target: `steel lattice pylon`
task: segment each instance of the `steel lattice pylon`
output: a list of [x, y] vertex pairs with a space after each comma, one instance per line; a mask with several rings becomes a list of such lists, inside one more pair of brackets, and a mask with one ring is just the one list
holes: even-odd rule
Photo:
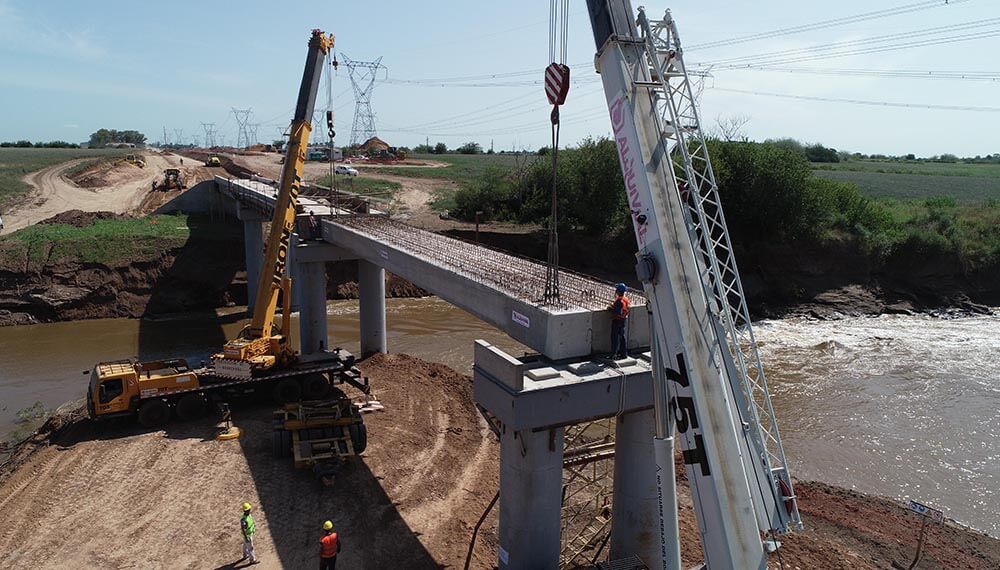
[[360, 144], [377, 135], [375, 123], [375, 116], [371, 108], [371, 97], [378, 71], [386, 68], [381, 63], [381, 57], [372, 62], [367, 62], [352, 60], [342, 53], [342, 64], [348, 68], [355, 98], [356, 106], [350, 140], [352, 146]]

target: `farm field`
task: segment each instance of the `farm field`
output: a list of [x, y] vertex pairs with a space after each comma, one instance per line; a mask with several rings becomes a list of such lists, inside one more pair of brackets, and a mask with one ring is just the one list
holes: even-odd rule
[[35, 148], [0, 148], [0, 208], [6, 208], [30, 190], [30, 186], [22, 180], [25, 175], [47, 167], [78, 158], [97, 158], [122, 155], [129, 152], [123, 149], [57, 149]]
[[819, 170], [863, 172], [897, 174], [910, 174], [952, 176], [961, 176], [995, 178], [1000, 178], [1000, 164], [945, 163], [931, 162], [899, 161], [880, 161], [852, 160], [847, 162], [833, 163], [813, 163], [814, 169]]
[[415, 178], [427, 178], [444, 179], [459, 183], [469, 182], [491, 168], [513, 169], [519, 164], [529, 164], [534, 161], [545, 158], [532, 154], [523, 155], [507, 154], [495, 154], [463, 155], [459, 154], [429, 155], [420, 154], [409, 156], [413, 160], [425, 160], [449, 163], [447, 167], [412, 168], [404, 167], [366, 167], [366, 172]]
[[968, 204], [1000, 199], [1000, 168], [990, 165], [946, 165], [966, 168], [957, 168], [951, 172], [971, 171], [976, 174], [934, 174], [930, 172], [941, 172], [940, 165], [931, 165], [926, 172], [915, 173], [883, 172], [868, 170], [828, 169], [814, 170], [815, 176], [840, 181], [853, 182], [867, 195], [874, 198], [890, 198], [902, 200], [920, 200], [931, 197], [946, 196], [954, 198], [957, 202]]

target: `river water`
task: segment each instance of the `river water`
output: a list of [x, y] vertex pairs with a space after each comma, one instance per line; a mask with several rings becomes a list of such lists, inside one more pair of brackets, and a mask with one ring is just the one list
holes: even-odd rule
[[[947, 516], [1000, 537], [1000, 373], [994, 363], [1000, 356], [1000, 316], [945, 320], [922, 316], [880, 316], [821, 322], [793, 319], [760, 322], [755, 326], [792, 475], [800, 479], [814, 479], [866, 492], [917, 500], [944, 510]], [[114, 319], [0, 328], [0, 435], [15, 427], [16, 412], [40, 401], [47, 409], [83, 396], [87, 378], [80, 373], [98, 361], [138, 355], [145, 359], [181, 354], [197, 362], [242, 328], [241, 313], [231, 312], [218, 318], [193, 317], [156, 321]], [[467, 374], [471, 367], [473, 341], [481, 337], [515, 354], [524, 348], [486, 324], [436, 298], [387, 300], [388, 343], [390, 352], [407, 353], [428, 360], [441, 362]], [[329, 334], [334, 343], [356, 353], [358, 346], [357, 302], [339, 301], [328, 304]]]

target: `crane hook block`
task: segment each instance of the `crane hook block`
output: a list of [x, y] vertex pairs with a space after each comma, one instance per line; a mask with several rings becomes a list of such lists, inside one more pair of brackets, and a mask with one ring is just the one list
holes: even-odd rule
[[556, 63], [551, 63], [545, 70], [545, 87], [546, 95], [550, 104], [555, 105], [560, 105], [565, 102], [570, 86], [570, 68], [564, 64]]

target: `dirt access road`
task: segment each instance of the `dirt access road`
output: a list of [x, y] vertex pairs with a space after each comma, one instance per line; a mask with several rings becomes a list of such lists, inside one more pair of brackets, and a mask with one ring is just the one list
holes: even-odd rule
[[[456, 228], [469, 228], [470, 224], [440, 219], [438, 213], [432, 210], [429, 204], [434, 198], [436, 189], [457, 189], [457, 184], [453, 180], [435, 178], [411, 177], [364, 172], [366, 168], [388, 165], [355, 160], [350, 166], [359, 168], [359, 177], [370, 177], [397, 183], [401, 185], [401, 189], [396, 193], [393, 205], [395, 218], [421, 228], [437, 231]], [[274, 154], [233, 155], [234, 162], [250, 169], [264, 176], [275, 179], [280, 177], [282, 166], [279, 162], [281, 155]], [[307, 162], [304, 169], [304, 179], [310, 182], [330, 174], [330, 163]], [[446, 167], [451, 166], [446, 162], [421, 160], [413, 162], [394, 163], [388, 166], [413, 169]]]
[[154, 181], [162, 179], [164, 168], [182, 168], [190, 188], [196, 181], [209, 178], [211, 174], [190, 158], [187, 165], [181, 166], [182, 157], [172, 154], [145, 153], [146, 167], [142, 168], [127, 164], [114, 168], [106, 186], [83, 188], [74, 184], [64, 174], [75, 166], [92, 159], [79, 159], [49, 167], [27, 175], [24, 180], [35, 188], [22, 204], [4, 213], [5, 228], [0, 234], [13, 232], [69, 210], [80, 210], [88, 212], [107, 211], [122, 214], [140, 211]]

